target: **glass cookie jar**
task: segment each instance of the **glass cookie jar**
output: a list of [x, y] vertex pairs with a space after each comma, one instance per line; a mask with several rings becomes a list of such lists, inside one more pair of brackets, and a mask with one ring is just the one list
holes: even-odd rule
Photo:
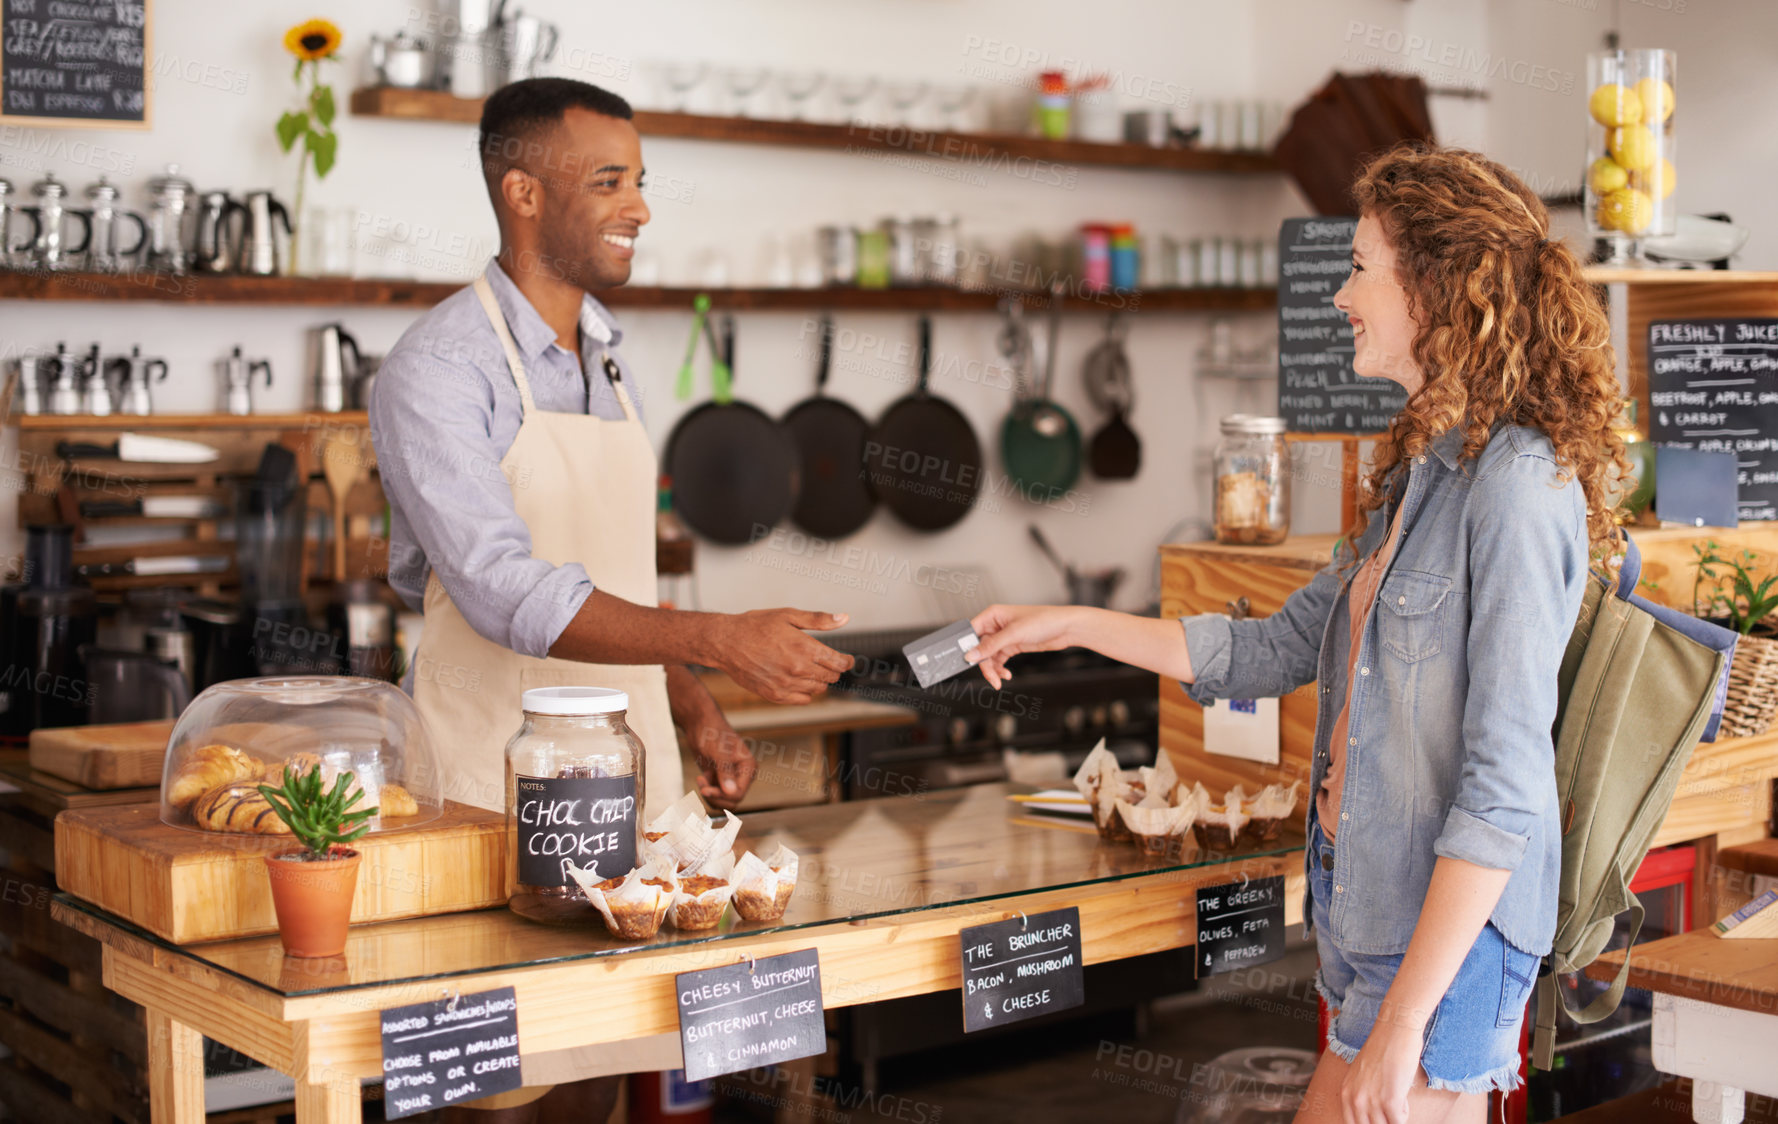
[[1220, 441], [1213, 456], [1216, 487], [1213, 505], [1215, 540], [1224, 544], [1270, 545], [1284, 541], [1289, 531], [1290, 485], [1290, 453], [1284, 437], [1285, 425], [1283, 418], [1236, 414], [1222, 418]]
[[550, 923], [595, 923], [598, 919], [569, 872], [569, 865], [593, 870], [600, 879], [625, 876], [637, 864], [645, 783], [645, 746], [625, 722], [629, 699], [625, 691], [596, 687], [551, 687], [526, 690], [522, 697], [523, 723], [506, 746], [510, 908], [522, 917]]

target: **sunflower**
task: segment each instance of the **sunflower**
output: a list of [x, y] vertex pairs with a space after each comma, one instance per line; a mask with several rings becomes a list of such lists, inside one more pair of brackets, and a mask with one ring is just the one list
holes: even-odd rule
[[302, 61], [314, 61], [329, 57], [337, 51], [342, 41], [342, 33], [336, 25], [324, 19], [312, 19], [291, 28], [286, 32], [283, 42], [286, 49]]

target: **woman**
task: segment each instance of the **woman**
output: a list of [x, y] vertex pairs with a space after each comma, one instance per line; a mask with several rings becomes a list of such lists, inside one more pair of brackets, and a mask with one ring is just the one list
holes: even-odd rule
[[1330, 1039], [1297, 1120], [1401, 1124], [1484, 1120], [1487, 1092], [1517, 1085], [1517, 1046], [1528, 993], [1554, 933], [1561, 848], [1551, 740], [1560, 660], [1580, 607], [1590, 563], [1616, 544], [1609, 489], [1628, 464], [1610, 427], [1619, 397], [1605, 316], [1571, 252], [1549, 238], [1547, 212], [1531, 191], [1502, 166], [1468, 151], [1401, 148], [1374, 160], [1353, 190], [1360, 209], [1351, 272], [1334, 301], [1353, 326], [1355, 372], [1401, 383], [1408, 400], [1378, 444], [1358, 499], [1358, 518], [1328, 566], [1269, 619], [1240, 621], [1205, 615], [1177, 623], [1076, 607], [991, 607], [973, 621], [982, 642], [970, 655], [993, 686], [1005, 683], [1010, 655], [1080, 645], [1179, 679], [1196, 701], [1277, 695], [1321, 681], [1308, 812], [1309, 913], [1320, 955], [1319, 989], [1334, 1013]]

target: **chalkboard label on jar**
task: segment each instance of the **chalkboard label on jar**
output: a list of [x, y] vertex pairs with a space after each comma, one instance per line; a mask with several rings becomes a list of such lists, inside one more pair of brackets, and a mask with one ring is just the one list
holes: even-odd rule
[[624, 875], [636, 866], [637, 815], [636, 778], [633, 774], [615, 777], [516, 777], [515, 784], [519, 883], [530, 886], [573, 886], [568, 865], [591, 870], [601, 879]]

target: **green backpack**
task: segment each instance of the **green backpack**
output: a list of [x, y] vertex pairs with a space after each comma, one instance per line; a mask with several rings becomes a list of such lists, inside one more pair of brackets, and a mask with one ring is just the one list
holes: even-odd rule
[[1532, 1061], [1541, 1070], [1552, 1065], [1557, 1006], [1578, 1024], [1600, 1021], [1618, 1008], [1627, 981], [1629, 956], [1608, 989], [1579, 1011], [1569, 1009], [1555, 974], [1584, 970], [1609, 944], [1618, 914], [1630, 910], [1630, 944], [1635, 943], [1645, 912], [1628, 887], [1666, 816], [1682, 774], [1698, 741], [1715, 737], [1736, 633], [1635, 596], [1642, 560], [1626, 534], [1626, 555], [1615, 589], [1592, 579], [1559, 670], [1559, 708], [1554, 728], [1555, 762], [1563, 848], [1557, 926], [1552, 950], [1539, 977]]

